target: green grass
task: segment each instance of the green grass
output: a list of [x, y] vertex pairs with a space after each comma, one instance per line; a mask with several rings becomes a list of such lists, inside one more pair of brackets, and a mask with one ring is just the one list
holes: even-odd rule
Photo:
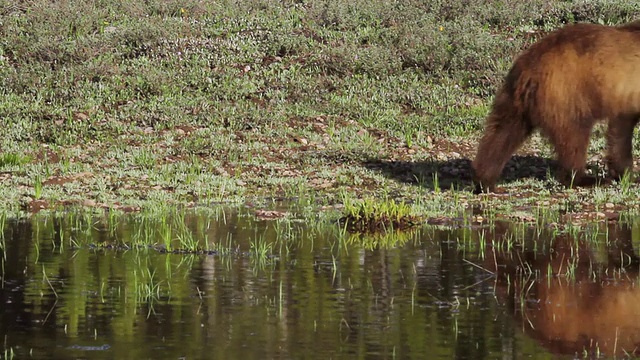
[[401, 230], [410, 228], [419, 224], [421, 219], [415, 213], [412, 206], [403, 202], [398, 202], [392, 199], [385, 199], [381, 201], [374, 199], [365, 199], [361, 201], [353, 201], [345, 197], [344, 204], [344, 214], [340, 220], [341, 226], [350, 231], [357, 232], [371, 232]]
[[29, 163], [32, 159], [28, 157], [21, 154], [15, 153], [2, 153], [0, 156], [0, 167], [20, 166]]
[[[417, 204], [421, 213], [455, 216], [470, 204], [508, 210], [508, 206], [531, 206], [543, 200], [560, 209], [568, 195], [583, 191], [566, 192], [553, 180], [518, 179], [527, 165], [506, 169], [507, 191], [530, 193], [507, 200], [471, 196], [469, 163], [493, 96], [515, 55], [550, 30], [575, 21], [618, 24], [640, 16], [640, 6], [623, 0], [573, 1], [409, 1], [402, 2], [345, 0], [304, 2], [268, 0], [227, 2], [173, 1], [66, 2], [54, 3], [37, 0], [22, 4], [0, 1], [0, 107], [4, 128], [0, 144], [1, 207], [10, 211], [27, 210], [34, 200], [42, 200], [51, 210], [71, 205], [105, 207], [125, 211], [158, 207], [186, 207], [218, 203], [237, 204], [273, 197], [322, 199], [322, 204], [342, 203], [345, 192], [352, 199], [381, 198], [386, 194]], [[630, 208], [638, 207], [639, 187], [626, 181], [604, 189], [600, 198], [610, 197]], [[526, 145], [523, 153], [551, 156], [548, 145], [536, 138]], [[595, 140], [589, 154], [602, 154], [602, 143]]]

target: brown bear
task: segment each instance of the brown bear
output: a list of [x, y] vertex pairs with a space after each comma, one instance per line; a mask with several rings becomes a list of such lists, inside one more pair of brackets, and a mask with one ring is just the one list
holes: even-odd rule
[[[537, 239], [545, 244], [545, 251], [536, 251], [533, 246], [515, 247], [498, 251], [485, 250], [482, 267], [495, 274], [494, 294], [498, 303], [503, 304], [514, 318], [517, 327], [524, 331], [529, 337], [537, 340], [548, 350], [555, 354], [576, 355], [595, 357], [596, 352], [606, 354], [607, 358], [640, 356], [640, 323], [634, 314], [640, 314], [640, 289], [637, 285], [640, 280], [639, 261], [630, 227], [614, 222], [606, 225], [608, 237], [615, 240], [603, 249], [581, 236], [572, 237], [566, 233]], [[474, 236], [475, 241], [499, 243], [504, 241], [505, 231], [512, 232], [514, 228], [496, 221], [495, 231], [483, 233], [491, 236]], [[531, 238], [536, 236], [528, 232]]]
[[491, 112], [486, 120], [485, 129], [472, 165], [477, 192], [495, 190], [495, 184], [508, 160], [530, 134], [537, 128], [548, 138], [554, 147], [560, 168], [559, 180], [566, 185], [587, 186], [595, 184], [596, 179], [585, 175], [585, 166], [590, 133], [597, 120], [608, 120], [606, 162], [610, 175], [619, 177], [632, 168], [632, 136], [634, 128], [640, 117], [640, 20], [620, 26], [608, 26], [589, 24], [573, 24], [551, 33], [526, 50], [516, 59], [494, 101]]

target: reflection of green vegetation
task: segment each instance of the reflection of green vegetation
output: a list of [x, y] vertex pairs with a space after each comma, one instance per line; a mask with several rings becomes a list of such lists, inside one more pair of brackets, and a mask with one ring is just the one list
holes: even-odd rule
[[366, 233], [346, 233], [343, 240], [346, 245], [353, 246], [361, 246], [362, 248], [370, 250], [375, 249], [387, 249], [402, 246], [409, 241], [417, 236], [415, 231], [391, 230], [386, 232]]
[[[509, 350], [516, 354], [530, 354], [541, 351], [534, 341], [513, 330], [510, 315], [495, 300], [494, 275], [484, 270], [493, 265], [492, 252], [511, 260], [521, 269], [517, 277], [510, 278], [524, 302], [528, 284], [525, 280], [545, 275], [547, 270], [529, 269], [513, 254], [523, 248], [549, 253], [548, 233], [518, 226], [505, 232], [502, 221], [478, 230], [463, 228], [452, 231], [439, 228], [418, 228], [408, 232], [391, 231], [368, 234], [350, 234], [331, 223], [307, 225], [291, 217], [270, 221], [259, 220], [247, 213], [237, 213], [220, 210], [189, 210], [177, 216], [172, 215], [80, 213], [38, 215], [21, 224], [9, 220], [6, 233], [24, 236], [21, 241], [7, 241], [8, 258], [22, 261], [8, 269], [10, 278], [21, 276], [36, 281], [25, 281], [24, 298], [32, 312], [53, 330], [60, 329], [56, 341], [95, 341], [113, 344], [114, 356], [146, 358], [153, 349], [164, 345], [166, 356], [200, 358], [237, 356], [276, 357], [285, 348], [290, 357], [302, 357], [310, 351], [326, 355], [326, 346], [353, 355], [374, 348], [404, 358], [428, 354], [439, 357], [493, 357], [502, 351], [503, 339], [518, 339]], [[181, 244], [177, 234], [188, 230], [201, 247], [212, 251], [195, 254], [166, 253], [159, 230], [164, 228], [172, 250]], [[550, 268], [550, 278], [561, 276], [568, 281], [579, 274], [578, 264], [567, 261], [561, 270]], [[612, 235], [595, 227], [583, 240], [596, 248]], [[150, 333], [161, 335], [165, 342], [144, 335]], [[140, 344], [134, 348], [115, 344]], [[577, 250], [578, 243], [566, 242]], [[185, 345], [171, 347], [172, 341]], [[156, 240], [143, 242], [144, 237]]]
[[4, 359], [9, 360], [14, 359], [15, 355], [15, 353], [13, 347], [11, 347], [9, 348], [4, 350], [4, 356], [1, 358]]
[[258, 236], [260, 237], [256, 237], [250, 241], [250, 252], [252, 256], [251, 259], [255, 269], [258, 270], [262, 270], [268, 263], [273, 249], [273, 244], [267, 241], [263, 236]]
[[367, 232], [382, 231], [411, 228], [418, 224], [419, 218], [414, 212], [412, 206], [403, 202], [397, 202], [394, 200], [386, 200], [380, 201], [372, 199], [359, 200], [355, 200], [345, 197], [344, 204], [344, 215], [340, 220], [344, 227], [350, 231]]
[[[124, 217], [130, 220], [129, 225], [129, 229], [122, 229], [119, 231], [125, 231], [124, 236], [130, 232], [132, 233], [130, 244], [123, 243], [119, 245], [136, 246], [153, 246], [171, 252], [187, 252], [191, 253], [204, 252], [208, 251], [210, 246], [206, 232], [206, 228], [207, 224], [194, 218], [190, 219], [185, 218], [185, 210], [175, 209], [167, 210], [164, 212], [144, 212], [127, 216]], [[112, 225], [111, 233], [118, 233], [116, 225]], [[195, 221], [195, 229], [189, 226], [189, 221]], [[108, 221], [111, 224], [119, 222], [112, 218]]]
[[135, 297], [138, 304], [149, 304], [150, 310], [153, 308], [153, 304], [161, 298], [161, 284], [155, 280], [155, 270], [146, 269], [146, 271], [133, 271], [134, 279]]

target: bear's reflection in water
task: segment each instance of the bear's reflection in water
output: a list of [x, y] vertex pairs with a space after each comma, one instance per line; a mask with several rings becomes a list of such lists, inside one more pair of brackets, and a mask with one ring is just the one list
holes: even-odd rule
[[640, 286], [638, 257], [632, 248], [632, 229], [615, 223], [608, 226], [608, 239], [597, 242], [577, 239], [568, 235], [561, 235], [546, 243], [547, 248], [544, 254], [523, 250], [489, 252], [484, 264], [497, 273], [496, 293], [499, 300], [506, 303], [527, 334], [541, 342], [544, 347], [557, 354], [573, 354], [579, 356], [619, 356], [640, 355]]

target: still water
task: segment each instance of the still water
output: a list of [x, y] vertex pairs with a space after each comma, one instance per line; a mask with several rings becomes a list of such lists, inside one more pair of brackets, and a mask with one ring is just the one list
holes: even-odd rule
[[[633, 353], [640, 344], [640, 298], [637, 249], [639, 236], [636, 226], [615, 223], [603, 224], [575, 233], [497, 223], [490, 227], [444, 229], [427, 227], [408, 233], [366, 237], [342, 233], [339, 226], [302, 223], [293, 219], [259, 220], [250, 214], [220, 211], [156, 218], [140, 214], [119, 216], [82, 214], [38, 215], [28, 219], [2, 221], [0, 311], [1, 358], [70, 359], [303, 359], [374, 359], [542, 359], [623, 356]], [[165, 251], [196, 243], [202, 251], [198, 254]]]

